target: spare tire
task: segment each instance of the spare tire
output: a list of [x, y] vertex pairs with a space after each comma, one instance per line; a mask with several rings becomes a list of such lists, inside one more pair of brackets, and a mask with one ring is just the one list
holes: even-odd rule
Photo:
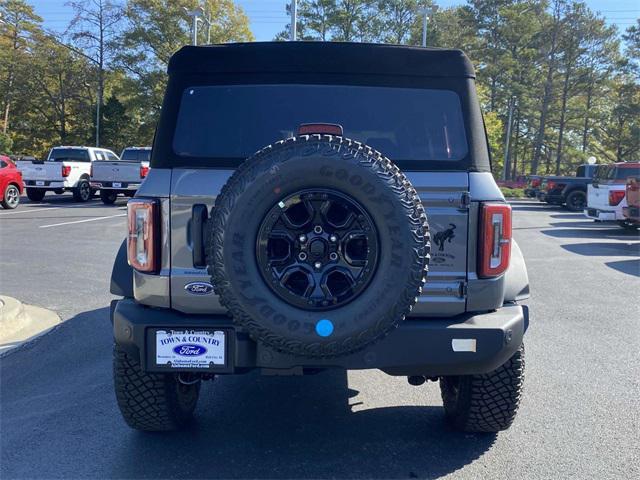
[[285, 353], [314, 358], [344, 355], [358, 350], [384, 337], [404, 319], [420, 295], [426, 277], [430, 248], [427, 218], [418, 194], [403, 173], [388, 159], [366, 145], [341, 137], [325, 135], [300, 135], [264, 148], [245, 161], [230, 178], [217, 198], [208, 224], [207, 262], [215, 291], [238, 325], [244, 327], [253, 339]]

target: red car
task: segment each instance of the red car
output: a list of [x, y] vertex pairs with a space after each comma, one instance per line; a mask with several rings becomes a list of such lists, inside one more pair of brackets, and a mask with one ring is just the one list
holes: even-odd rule
[[21, 173], [10, 158], [6, 156], [0, 155], [0, 205], [6, 209], [14, 209], [18, 206], [24, 186]]

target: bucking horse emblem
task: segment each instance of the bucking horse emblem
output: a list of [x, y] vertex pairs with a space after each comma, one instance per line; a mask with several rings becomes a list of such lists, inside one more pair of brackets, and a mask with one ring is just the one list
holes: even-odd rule
[[443, 231], [437, 232], [434, 237], [434, 241], [438, 247], [438, 251], [444, 251], [444, 246], [447, 241], [451, 243], [453, 238], [455, 238], [454, 230], [457, 228], [455, 224], [449, 223], [450, 227]]

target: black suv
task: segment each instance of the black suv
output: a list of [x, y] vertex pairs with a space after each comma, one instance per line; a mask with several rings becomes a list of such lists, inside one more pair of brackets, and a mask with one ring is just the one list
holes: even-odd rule
[[523, 337], [528, 325], [528, 310], [517, 302], [528, 297], [529, 289], [525, 263], [511, 232], [511, 210], [491, 176], [489, 154], [470, 61], [461, 51], [364, 44], [295, 42], [231, 44], [183, 48], [170, 59], [168, 85], [153, 147], [150, 173], [128, 206], [129, 233], [115, 261], [110, 291], [123, 298], [112, 303], [115, 344], [114, 373], [117, 400], [127, 424], [141, 430], [167, 430], [181, 427], [192, 417], [202, 382], [218, 375], [242, 374], [257, 369], [265, 374], [301, 375], [325, 369], [379, 369], [391, 375], [406, 376], [413, 386], [432, 380], [440, 382], [446, 416], [453, 425], [465, 431], [497, 431], [509, 427], [515, 417], [523, 382], [524, 356]]

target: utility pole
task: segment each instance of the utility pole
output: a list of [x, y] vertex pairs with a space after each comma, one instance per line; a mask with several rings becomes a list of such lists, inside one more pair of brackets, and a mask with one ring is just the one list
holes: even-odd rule
[[297, 41], [297, 0], [291, 0], [291, 5], [290, 9], [291, 13], [291, 19], [290, 40], [293, 41]]
[[512, 123], [513, 113], [515, 109], [516, 103], [516, 98], [512, 97], [509, 101], [509, 107], [508, 114], [507, 127], [504, 150], [504, 158], [503, 165], [502, 180], [506, 180], [509, 170], [510, 145], [511, 132], [512, 128]]
[[427, 44], [427, 30], [429, 17], [435, 14], [439, 7], [435, 5], [430, 8], [425, 8], [420, 10], [419, 12], [423, 17], [422, 45], [425, 48]]
[[184, 7], [183, 7], [188, 16], [192, 17], [192, 45], [197, 46], [198, 22], [199, 21], [204, 21], [199, 17], [204, 16], [204, 12], [201, 7], [190, 11]]

